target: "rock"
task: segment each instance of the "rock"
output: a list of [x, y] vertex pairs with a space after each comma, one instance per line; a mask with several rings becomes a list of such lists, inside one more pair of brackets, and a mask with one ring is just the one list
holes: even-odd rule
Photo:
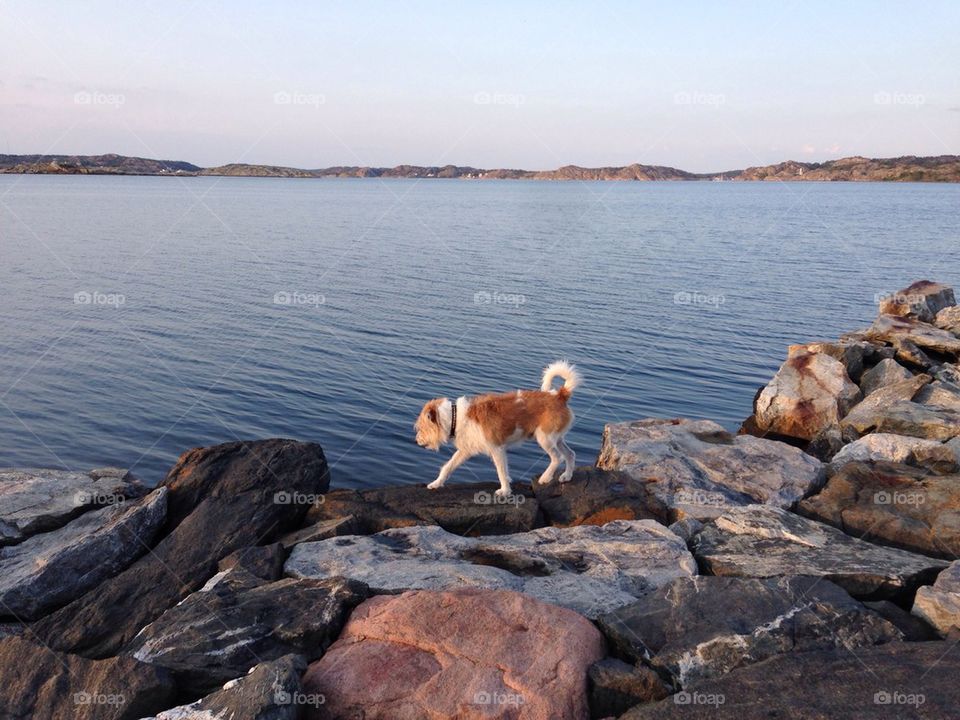
[[908, 341], [924, 351], [955, 356], [960, 354], [960, 339], [951, 332], [939, 328], [934, 325], [916, 319], [895, 317], [888, 315], [882, 315], [876, 319], [867, 332], [867, 337], [873, 342], [887, 342], [893, 344], [897, 341]]
[[719, 424], [706, 420], [670, 420], [648, 419], [628, 423], [610, 424], [605, 427], [597, 467], [609, 470], [621, 470], [637, 480], [647, 483], [651, 491], [668, 509], [670, 522], [689, 516], [702, 520], [717, 516], [728, 507], [760, 502], [787, 508], [822, 484], [824, 471], [822, 463], [798, 449], [775, 441], [762, 439], [749, 435], [730, 436]]
[[770, 506], [755, 505], [729, 509], [690, 540], [690, 546], [704, 574], [744, 577], [777, 577], [787, 575], [811, 575], [833, 581], [855, 597], [865, 599], [907, 599], [918, 586], [929, 582], [945, 565], [944, 561], [898, 549], [882, 547], [851, 537], [828, 525]]
[[691, 517], [687, 517], [670, 525], [668, 529], [678, 536], [687, 541], [697, 533], [704, 527], [703, 523], [696, 519]]
[[134, 720], [171, 706], [175, 690], [172, 680], [166, 671], [148, 666], [128, 657], [119, 657], [96, 661], [56, 652], [20, 637], [7, 637], [0, 640], [0, 717], [12, 720], [48, 719], [53, 720]]
[[311, 664], [303, 680], [306, 693], [323, 694], [327, 704], [311, 717], [363, 718], [367, 720], [401, 720], [417, 718], [457, 718], [463, 720], [500, 717], [521, 720], [581, 720], [589, 716], [586, 681], [589, 666], [604, 657], [603, 639], [595, 627], [577, 614], [511, 591], [467, 588], [444, 592], [415, 592], [371, 598], [355, 610], [341, 636], [321, 659]]
[[822, 462], [830, 462], [835, 455], [844, 447], [844, 440], [841, 432], [839, 426], [831, 426], [826, 428], [816, 435], [807, 445], [803, 450], [808, 454], [816, 458]]
[[845, 436], [852, 440], [872, 432], [890, 433], [931, 439], [944, 440], [960, 435], [960, 413], [949, 409], [925, 404], [915, 401], [921, 391], [931, 380], [930, 375], [923, 374], [876, 389], [871, 395], [853, 408], [841, 422], [841, 429]]
[[168, 520], [163, 531], [167, 533], [153, 549], [122, 572], [61, 609], [37, 622], [32, 629], [49, 646], [98, 658], [117, 653], [143, 627], [202, 585], [216, 571], [219, 560], [241, 548], [269, 542], [301, 524], [308, 505], [304, 502], [278, 502], [278, 494], [310, 500], [327, 490], [330, 474], [320, 445], [277, 439], [257, 441], [233, 443], [188, 451], [180, 459], [162, 484], [167, 488]]
[[583, 525], [564, 529], [549, 527], [515, 535], [469, 538], [451, 534], [434, 525], [389, 530], [369, 537], [349, 536], [295, 546], [284, 568], [292, 577], [320, 579], [344, 576], [367, 583], [372, 591], [392, 593], [412, 589], [444, 590], [459, 587], [473, 587], [516, 590], [592, 617], [634, 601], [635, 596], [679, 577], [696, 574], [696, 565], [683, 540], [652, 520], [614, 521], [602, 526]]
[[537, 502], [528, 484], [516, 483], [513, 487], [513, 496], [506, 498], [496, 497], [489, 483], [456, 483], [431, 491], [422, 486], [398, 486], [359, 490], [338, 490], [327, 494], [322, 502], [315, 505], [308, 514], [307, 523], [341, 519], [352, 515], [359, 528], [358, 534], [370, 534], [389, 529], [419, 525], [437, 525], [452, 533], [463, 535], [505, 534], [529, 530], [542, 524], [539, 515]]
[[280, 538], [280, 543], [284, 548], [288, 549], [299, 543], [317, 541], [343, 535], [362, 534], [360, 524], [354, 516], [349, 515], [331, 520], [321, 520], [289, 533]]
[[97, 507], [142, 497], [147, 492], [143, 484], [127, 471], [115, 468], [103, 468], [87, 472], [79, 472], [45, 469], [0, 469], [0, 546], [17, 543], [38, 532], [47, 532], [62, 526], [82, 513]]
[[960, 629], [960, 561], [955, 561], [939, 575], [933, 585], [921, 587], [917, 592], [912, 613], [927, 622], [943, 636], [947, 636], [952, 629]]
[[956, 306], [952, 306], [941, 309], [935, 316], [934, 324], [938, 327], [954, 334], [960, 336], [960, 307]]
[[938, 639], [937, 633], [924, 621], [908, 612], [892, 602], [883, 600], [884, 601], [868, 601], [864, 603], [865, 606], [895, 626], [903, 635], [905, 640], [912, 642], [934, 640]]
[[535, 484], [534, 489], [541, 510], [546, 521], [553, 526], [566, 527], [585, 524], [602, 525], [613, 520], [655, 519], [662, 522], [667, 519], [668, 510], [650, 489], [649, 484], [624, 472], [603, 470], [595, 467], [578, 467], [568, 483], [553, 482], [548, 485]]
[[275, 582], [266, 582], [243, 570], [234, 569], [210, 589], [193, 593], [142, 630], [126, 650], [140, 661], [168, 669], [173, 673], [179, 687], [195, 695], [211, 692], [228, 680], [242, 676], [257, 663], [276, 659], [292, 653], [315, 659], [336, 639], [350, 611], [367, 597], [366, 585], [341, 578], [320, 581], [285, 579]]
[[953, 289], [945, 285], [922, 279], [899, 291], [880, 300], [879, 307], [879, 312], [886, 315], [916, 318], [925, 322], [932, 322], [937, 314], [945, 308], [956, 305]]
[[670, 585], [644, 595], [634, 604], [620, 608], [598, 619], [601, 629], [617, 653], [634, 661], [646, 660], [664, 676], [669, 676], [676, 688], [691, 689], [703, 681], [784, 652], [831, 648], [853, 648], [902, 639], [900, 631], [853, 599], [841, 587], [820, 578], [791, 576], [769, 578], [712, 577], [679, 578]]
[[316, 695], [309, 696], [303, 691], [300, 679], [307, 666], [306, 662], [301, 656], [288, 655], [276, 660], [258, 664], [244, 677], [226, 684], [224, 688], [194, 703], [164, 711], [153, 717], [143, 720], [300, 720], [302, 708], [321, 706], [324, 699]]
[[865, 361], [873, 358], [876, 354], [876, 347], [867, 342], [858, 340], [841, 341], [827, 341], [790, 345], [788, 349], [788, 358], [798, 355], [809, 354], [821, 354], [826, 355], [842, 363], [850, 379], [857, 383], [863, 373]]
[[960, 413], [960, 386], [937, 380], [921, 388], [914, 398], [915, 401], [932, 408], [943, 409], [956, 413]]
[[283, 573], [283, 567], [287, 554], [282, 544], [279, 542], [264, 546], [251, 546], [234, 552], [218, 562], [218, 570], [220, 574], [233, 569], [241, 569], [261, 579], [269, 581], [279, 580]]
[[864, 397], [869, 396], [876, 389], [909, 379], [914, 375], [908, 370], [893, 359], [884, 359], [875, 366], [864, 373], [859, 384]]
[[694, 691], [684, 691], [660, 702], [638, 706], [621, 716], [620, 720], [751, 720], [761, 718], [780, 718], [792, 720], [903, 720], [915, 718], [945, 720], [955, 717], [960, 697], [960, 687], [955, 680], [960, 672], [960, 654], [947, 652], [943, 642], [907, 643], [896, 642], [849, 651], [844, 648], [784, 654], [703, 683]]
[[835, 455], [830, 466], [836, 468], [851, 462], [879, 461], [924, 467], [937, 472], [953, 472], [958, 470], [958, 459], [952, 448], [938, 440], [932, 440], [889, 433], [871, 433], [846, 446]]
[[32, 620], [95, 587], [127, 566], [146, 551], [166, 517], [166, 490], [160, 488], [142, 500], [127, 501], [85, 513], [53, 531], [33, 535], [17, 545], [0, 548], [0, 616], [12, 616], [19, 620]]
[[615, 658], [609, 657], [592, 664], [588, 670], [589, 692], [589, 701], [591, 717], [595, 720], [619, 715], [637, 704], [661, 700], [670, 693], [655, 671], [643, 665], [633, 666]]
[[827, 428], [837, 426], [840, 420], [861, 397], [860, 389], [849, 378], [843, 363], [825, 354], [804, 351], [791, 354], [756, 400], [755, 411], [757, 425], [762, 430], [810, 441]]
[[895, 359], [907, 366], [916, 368], [924, 372], [930, 370], [936, 363], [914, 343], [906, 338], [895, 337], [891, 340], [895, 354]]

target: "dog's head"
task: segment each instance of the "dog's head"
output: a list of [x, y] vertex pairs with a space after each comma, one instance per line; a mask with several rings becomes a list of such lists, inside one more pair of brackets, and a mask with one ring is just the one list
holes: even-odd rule
[[440, 408], [446, 398], [437, 398], [429, 401], [424, 405], [422, 410], [414, 425], [416, 432], [416, 441], [418, 445], [434, 450], [439, 450], [440, 446], [444, 440], [444, 435], [440, 419]]

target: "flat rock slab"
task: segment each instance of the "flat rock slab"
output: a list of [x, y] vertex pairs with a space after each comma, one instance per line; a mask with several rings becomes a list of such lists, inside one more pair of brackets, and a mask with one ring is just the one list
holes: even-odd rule
[[790, 575], [808, 575], [826, 578], [841, 586], [854, 597], [868, 599], [908, 599], [919, 585], [930, 583], [939, 571], [947, 565], [944, 561], [897, 549], [878, 546], [852, 537], [828, 525], [770, 506], [755, 505], [730, 510], [706, 526], [690, 540], [691, 548], [705, 574], [744, 577], [776, 577]]
[[889, 433], [871, 433], [843, 447], [831, 460], [831, 467], [836, 468], [850, 462], [882, 461], [923, 467], [936, 472], [949, 472], [960, 470], [955, 449], [941, 441]]
[[866, 332], [867, 339], [874, 342], [884, 342], [895, 343], [899, 341], [908, 341], [923, 350], [936, 352], [943, 355], [956, 356], [960, 353], [960, 339], [950, 331], [942, 329], [932, 324], [912, 318], [904, 318], [887, 315], [880, 315]]
[[924, 620], [943, 636], [947, 636], [951, 631], [960, 630], [960, 561], [954, 561], [949, 568], [943, 571], [932, 586], [921, 587], [917, 592], [912, 612], [918, 617]]
[[569, 527], [579, 525], [601, 525], [614, 520], [629, 520], [652, 519], [667, 523], [670, 511], [652, 491], [649, 483], [622, 471], [603, 470], [592, 466], [578, 467], [569, 482], [561, 483], [556, 481], [546, 485], [534, 484], [534, 490], [545, 520], [548, 524], [558, 527]]
[[141, 500], [127, 501], [85, 513], [57, 529], [32, 536], [17, 545], [0, 548], [0, 617], [12, 617], [22, 620], [32, 620], [94, 588], [101, 582], [115, 575], [147, 551], [166, 518], [166, 490], [160, 488]]
[[603, 637], [591, 623], [575, 613], [508, 590], [462, 589], [448, 592], [412, 592], [397, 596], [378, 596], [357, 607], [339, 639], [321, 659], [311, 664], [303, 680], [305, 693], [323, 694], [326, 704], [307, 714], [308, 718], [363, 718], [367, 720], [412, 720], [416, 718], [456, 718], [463, 720], [510, 718], [517, 720], [583, 720], [588, 717], [587, 669], [604, 656]]
[[524, 592], [543, 601], [569, 608], [591, 618], [634, 601], [636, 596], [681, 576], [696, 575], [696, 565], [683, 540], [653, 520], [614, 521], [602, 526], [585, 525], [569, 528], [543, 528], [526, 533], [488, 538], [465, 538], [432, 526], [388, 530], [369, 537], [349, 536], [295, 546], [284, 571], [294, 577], [319, 579], [343, 576], [367, 583], [374, 592], [396, 592], [413, 589], [443, 590], [461, 587], [508, 589]]
[[941, 642], [897, 643], [871, 647], [803, 652], [784, 654], [703, 683], [695, 691], [684, 691], [660, 702], [638, 706], [621, 716], [620, 720], [752, 720], [762, 718], [801, 720], [946, 720], [956, 717], [960, 701], [960, 653], [952, 652]]
[[360, 490], [338, 490], [328, 493], [308, 512], [307, 523], [314, 523], [352, 517], [357, 534], [370, 534], [389, 529], [419, 525], [437, 525], [454, 534], [475, 536], [493, 534], [506, 534], [530, 530], [543, 524], [538, 511], [538, 503], [529, 485], [521, 483], [514, 484], [512, 497], [500, 499], [494, 495], [495, 488], [488, 483], [461, 484], [451, 480], [445, 487], [430, 491], [424, 486], [399, 486]]
[[115, 468], [103, 468], [85, 472], [78, 472], [49, 469], [0, 469], [0, 546], [18, 543], [33, 534], [53, 530], [86, 511], [100, 506], [114, 504], [143, 496], [147, 491], [143, 484], [126, 470]]
[[934, 475], [928, 470], [895, 463], [854, 463], [844, 464], [831, 478], [820, 493], [801, 502], [796, 509], [800, 514], [829, 524], [853, 536], [876, 543], [901, 548], [933, 557], [956, 558], [960, 553], [960, 475]]
[[634, 422], [606, 425], [597, 466], [609, 470], [620, 470], [649, 486], [650, 490], [669, 511], [671, 522], [690, 516], [702, 520], [722, 514], [726, 508], [760, 502], [779, 507], [789, 507], [822, 484], [824, 471], [822, 463], [799, 449], [781, 442], [744, 435], [732, 436], [715, 422], [704, 420], [672, 420], [649, 419]]
[[903, 639], [902, 633], [838, 586], [821, 578], [792, 576], [774, 578], [700, 577], [683, 578], [643, 596], [635, 603], [601, 617], [598, 624], [617, 653], [636, 662], [646, 660], [663, 675], [670, 677], [676, 688], [690, 689], [707, 679], [720, 676], [732, 670], [786, 652], [831, 648], [853, 648]]

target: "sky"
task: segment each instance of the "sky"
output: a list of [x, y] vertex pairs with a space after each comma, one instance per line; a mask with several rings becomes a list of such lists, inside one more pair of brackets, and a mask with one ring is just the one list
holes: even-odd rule
[[960, 154], [960, 2], [621, 2], [617, 0], [473, 2], [177, 2], [0, 0], [0, 153], [87, 154], [114, 153], [192, 162], [204, 166], [243, 162], [313, 168], [340, 165], [390, 166], [403, 164], [550, 169], [565, 165], [616, 166], [639, 162], [708, 173], [788, 160], [821, 161], [840, 157]]

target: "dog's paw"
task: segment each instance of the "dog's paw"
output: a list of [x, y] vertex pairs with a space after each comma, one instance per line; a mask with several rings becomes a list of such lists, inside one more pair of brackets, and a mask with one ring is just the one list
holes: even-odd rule
[[549, 485], [553, 481], [554, 477], [552, 473], [548, 474], [549, 473], [543, 473], [538, 479], [538, 484], [543, 485]]
[[437, 479], [427, 485], [427, 489], [432, 490], [438, 489], [444, 486], [444, 481]]
[[495, 491], [494, 495], [499, 498], [504, 498], [511, 497], [512, 493], [511, 489], [507, 488], [500, 488]]
[[570, 472], [564, 471], [559, 479], [560, 483], [566, 483], [571, 481], [573, 474], [571, 470]]

